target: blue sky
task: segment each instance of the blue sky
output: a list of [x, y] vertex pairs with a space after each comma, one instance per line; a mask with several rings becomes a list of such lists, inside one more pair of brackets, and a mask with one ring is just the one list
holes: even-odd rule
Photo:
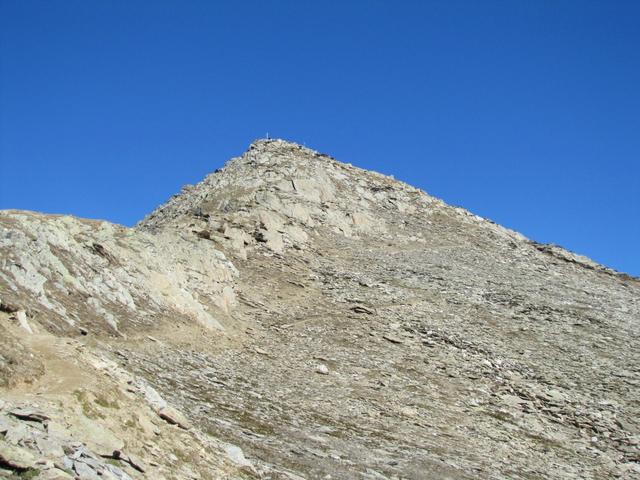
[[377, 1], [154, 1], [0, 0], [0, 208], [19, 208], [105, 219], [131, 225], [179, 190], [182, 184], [194, 183], [265, 134], [296, 141], [359, 166], [391, 174], [449, 202], [517, 230], [538, 241], [557, 243], [620, 270], [640, 276], [640, 1]]

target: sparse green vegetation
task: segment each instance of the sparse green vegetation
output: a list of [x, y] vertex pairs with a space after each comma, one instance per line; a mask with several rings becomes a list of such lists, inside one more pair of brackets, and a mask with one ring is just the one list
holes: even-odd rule
[[102, 395], [99, 395], [95, 397], [94, 402], [100, 406], [106, 408], [117, 409], [121, 408], [117, 400], [110, 401], [109, 399]]
[[80, 404], [83, 412], [86, 417], [91, 419], [104, 418], [104, 415], [95, 407], [94, 402], [90, 401], [89, 395], [86, 391], [79, 389], [72, 392]]
[[19, 473], [17, 477], [18, 478], [22, 480], [25, 479], [33, 479], [37, 477], [40, 473], [40, 471], [36, 469], [31, 468], [26, 470]]

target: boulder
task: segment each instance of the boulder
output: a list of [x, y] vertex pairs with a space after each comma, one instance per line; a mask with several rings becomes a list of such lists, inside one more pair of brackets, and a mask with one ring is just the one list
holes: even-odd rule
[[44, 422], [45, 420], [49, 420], [49, 416], [31, 407], [19, 407], [13, 409], [9, 411], [9, 414], [13, 416], [22, 420], [38, 422]]
[[158, 415], [163, 419], [169, 423], [177, 425], [181, 428], [188, 430], [192, 428], [191, 424], [185, 416], [174, 408], [169, 406], [163, 408], [158, 411]]
[[[70, 475], [64, 471], [57, 468], [53, 468], [41, 471], [39, 475], [37, 476], [37, 480], [72, 480], [73, 476]], [[101, 479], [104, 480], [104, 477]]]
[[17, 446], [8, 444], [0, 440], [0, 464], [18, 470], [26, 470], [34, 467], [37, 459], [32, 453], [25, 449]]

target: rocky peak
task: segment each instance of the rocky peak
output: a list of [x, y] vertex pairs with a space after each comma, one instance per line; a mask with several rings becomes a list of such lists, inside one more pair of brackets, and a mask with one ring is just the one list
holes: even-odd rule
[[[244, 153], [196, 185], [188, 186], [132, 229], [104, 222], [18, 211], [0, 211], [0, 390], [0, 445], [0, 476], [44, 472], [39, 478], [65, 478], [64, 468], [81, 478], [274, 478], [452, 479], [489, 478], [638, 478], [639, 411], [638, 404], [640, 282], [555, 246], [543, 245], [386, 176], [354, 167], [299, 145], [281, 140], [258, 140]], [[22, 425], [26, 410], [44, 425]]]
[[291, 247], [301, 251], [308, 246], [310, 238], [328, 232], [349, 238], [372, 235], [382, 242], [425, 242], [426, 237], [455, 239], [459, 246], [525, 250], [525, 256], [540, 252], [586, 268], [619, 275], [614, 271], [559, 247], [538, 244], [513, 231], [458, 207], [453, 207], [419, 189], [386, 175], [362, 169], [296, 143], [278, 139], [258, 139], [240, 156], [229, 160], [222, 169], [215, 171], [198, 184], [185, 186], [180, 194], [175, 195], [139, 223], [136, 228], [145, 231], [177, 230], [216, 242], [217, 247], [229, 255], [243, 259], [257, 248], [264, 247], [278, 255]]
[[464, 229], [466, 225], [481, 225], [490, 235], [510, 241], [522, 241], [523, 237], [477, 217], [462, 209], [450, 207], [416, 188], [379, 173], [364, 170], [336, 160], [329, 156], [291, 142], [267, 139], [255, 141], [242, 156], [232, 159], [221, 169], [211, 174], [196, 186], [188, 186], [141, 222], [137, 228], [149, 231], [179, 229], [214, 240], [242, 258], [257, 244], [263, 244], [276, 253], [282, 253], [289, 245], [304, 250], [310, 236], [325, 231], [351, 237], [374, 235], [381, 239], [397, 239], [398, 235], [410, 238], [422, 235], [427, 226]]
[[257, 139], [249, 145], [249, 147], [243, 156], [246, 161], [253, 161], [257, 163], [268, 163], [271, 159], [287, 161], [296, 161], [296, 159], [313, 158], [321, 158], [332, 159], [328, 155], [320, 153], [297, 143], [280, 139]]

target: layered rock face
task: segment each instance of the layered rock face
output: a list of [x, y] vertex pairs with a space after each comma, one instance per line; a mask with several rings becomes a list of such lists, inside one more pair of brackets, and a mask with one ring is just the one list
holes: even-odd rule
[[156, 321], [164, 315], [190, 317], [209, 327], [222, 327], [210, 311], [218, 308], [226, 312], [234, 304], [233, 281], [238, 272], [220, 252], [205, 243], [191, 241], [179, 235], [168, 237], [160, 235], [153, 236], [104, 222], [82, 220], [70, 217], [45, 216], [28, 212], [8, 211], [0, 217], [0, 249], [4, 263], [0, 276], [3, 292], [7, 292], [12, 301], [35, 308], [54, 331], [67, 331], [72, 327], [90, 324], [104, 332], [119, 334], [121, 324], [139, 327]]
[[[135, 478], [389, 478], [639, 478], [640, 282], [555, 246], [542, 245], [391, 178], [357, 168], [301, 146], [278, 140], [260, 140], [220, 170], [175, 196], [132, 229], [101, 222], [15, 211], [0, 213], [1, 380], [6, 405], [0, 416], [13, 430], [0, 431], [0, 467], [13, 476], [30, 469], [78, 475], [125, 475]], [[20, 436], [14, 432], [23, 420], [10, 413], [15, 408], [29, 408], [49, 417]], [[62, 450], [40, 450], [34, 427]], [[31, 465], [12, 466], [20, 454], [33, 456]], [[51, 440], [47, 422], [59, 426], [57, 440]], [[96, 431], [113, 440], [108, 446], [98, 444]]]

